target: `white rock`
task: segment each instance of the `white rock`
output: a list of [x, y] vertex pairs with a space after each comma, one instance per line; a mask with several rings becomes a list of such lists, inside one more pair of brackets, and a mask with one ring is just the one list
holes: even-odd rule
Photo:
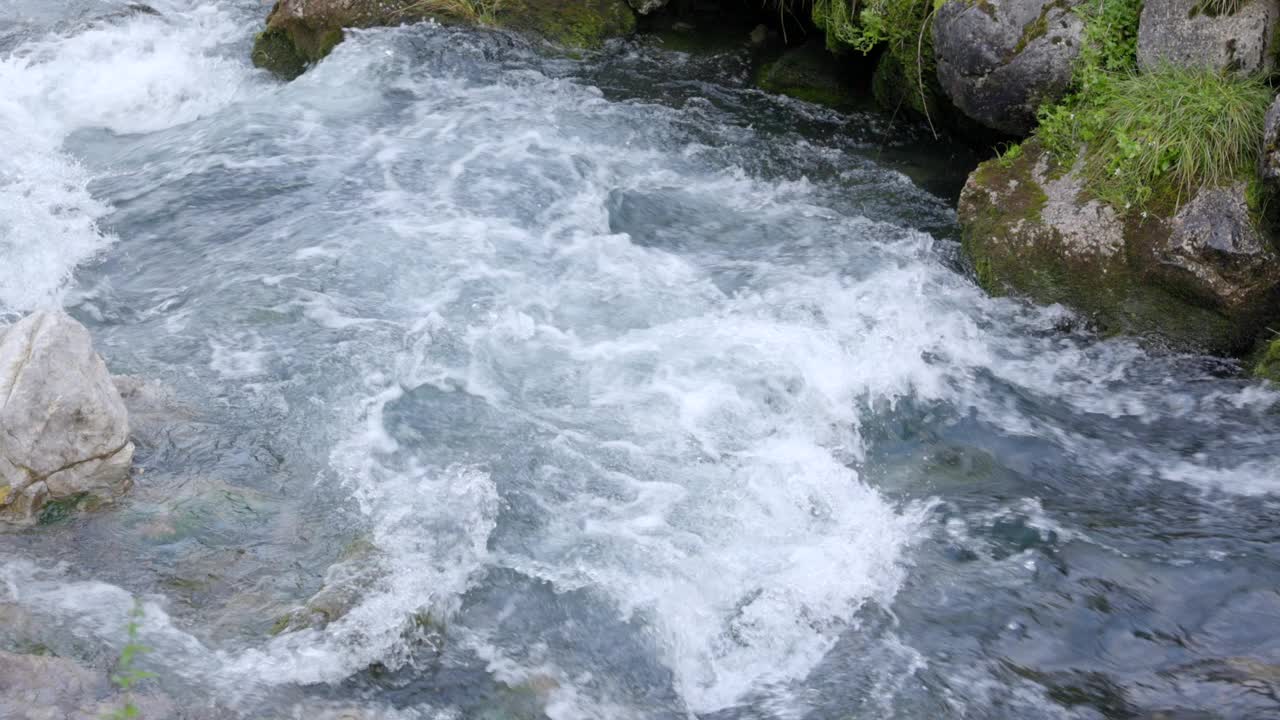
[[30, 523], [46, 502], [83, 496], [100, 502], [119, 496], [127, 488], [134, 446], [130, 443], [127, 410], [101, 357], [93, 351], [90, 335], [82, 325], [61, 311], [37, 311], [10, 327], [0, 337], [0, 519]]

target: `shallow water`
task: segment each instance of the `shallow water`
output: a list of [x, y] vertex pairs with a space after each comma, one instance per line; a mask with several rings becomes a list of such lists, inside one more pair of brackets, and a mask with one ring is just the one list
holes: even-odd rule
[[[113, 372], [146, 382], [130, 399], [140, 470], [133, 492], [114, 508], [0, 536], [0, 602], [11, 609], [0, 643], [107, 663], [120, 649], [133, 596], [145, 600], [146, 664], [195, 717], [302, 717], [327, 706], [398, 718], [1124, 718], [1182, 709], [1215, 718], [1280, 718], [1280, 394], [1242, 380], [1232, 364], [1089, 335], [1066, 311], [985, 297], [958, 262], [952, 199], [972, 159], [914, 127], [873, 113], [843, 115], [752, 91], [746, 53], [687, 56], [639, 39], [582, 59], [562, 58], [508, 35], [426, 25], [358, 32], [300, 80], [282, 85], [247, 65], [248, 46], [265, 10], [259, 3], [158, 2], [153, 16], [110, 2], [18, 2], [0, 8], [0, 312], [61, 304], [88, 325]], [[349, 611], [325, 625], [272, 634], [276, 622], [327, 584], [349, 587]]]

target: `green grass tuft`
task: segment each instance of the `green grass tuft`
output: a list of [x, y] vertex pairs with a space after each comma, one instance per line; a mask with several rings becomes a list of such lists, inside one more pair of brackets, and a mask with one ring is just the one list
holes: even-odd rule
[[1090, 191], [1120, 211], [1155, 205], [1177, 207], [1191, 198], [1199, 188], [1223, 186], [1250, 177], [1257, 162], [1265, 113], [1271, 100], [1271, 91], [1262, 81], [1209, 70], [1166, 67], [1141, 74], [1131, 71], [1116, 74], [1094, 84], [1093, 94], [1042, 114], [1041, 139], [1061, 163], [1072, 163], [1081, 144], [1085, 144], [1085, 179]]
[[997, 157], [997, 161], [1001, 167], [1008, 169], [1022, 156], [1023, 148], [1020, 143], [1011, 143], [998, 150]]
[[1073, 161], [1080, 144], [1089, 138], [1083, 137], [1095, 129], [1082, 125], [1082, 119], [1092, 108], [1097, 97], [1106, 94], [1115, 78], [1122, 74], [1135, 71], [1137, 66], [1137, 30], [1143, 0], [1088, 0], [1076, 9], [1085, 22], [1080, 52], [1073, 73], [1072, 88], [1060, 101], [1040, 109], [1038, 135], [1042, 145], [1054, 157], [1068, 165]]
[[1219, 186], [1250, 177], [1258, 156], [1263, 119], [1272, 94], [1260, 78], [1243, 78], [1206, 69], [1157, 68], [1138, 74], [1136, 59], [1136, 36], [1142, 0], [1091, 0], [1077, 10], [1085, 17], [1084, 39], [1074, 73], [1072, 91], [1059, 103], [1040, 109], [1038, 135], [1041, 143], [1061, 165], [1073, 165], [1083, 145], [1085, 149], [1085, 180], [1090, 191], [1120, 211], [1158, 206], [1177, 208], [1203, 186]]
[[1167, 67], [1140, 75], [1130, 73], [1112, 82], [1090, 119], [1098, 131], [1086, 156], [1086, 179], [1098, 196], [1116, 207], [1172, 201], [1175, 207], [1190, 199], [1200, 187], [1219, 187], [1252, 175], [1257, 162], [1266, 110], [1271, 100], [1271, 90], [1259, 80], [1205, 70]]

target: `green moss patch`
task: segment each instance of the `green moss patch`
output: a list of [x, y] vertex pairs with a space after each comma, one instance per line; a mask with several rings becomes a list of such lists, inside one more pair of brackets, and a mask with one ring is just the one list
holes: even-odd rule
[[904, 65], [898, 53], [885, 52], [880, 56], [873, 74], [871, 86], [873, 98], [880, 107], [889, 111], [907, 110], [921, 117], [928, 117], [936, 121], [945, 118], [943, 108], [947, 106], [947, 101], [936, 85], [936, 74], [926, 75], [922, 78], [914, 73], [920, 68], [917, 64]]
[[1040, 303], [1062, 303], [1080, 311], [1105, 333], [1143, 334], [1156, 332], [1182, 346], [1225, 352], [1237, 350], [1245, 339], [1246, 325], [1200, 305], [1196, 298], [1188, 297], [1179, 289], [1159, 282], [1141, 272], [1144, 245], [1168, 230], [1158, 219], [1142, 223], [1132, 214], [1124, 230], [1126, 249], [1123, 256], [1103, 257], [1071, 252], [1057, 230], [1043, 222], [1048, 198], [1033, 169], [1042, 161], [1052, 162], [1035, 139], [1019, 145], [1020, 149], [982, 164], [974, 173], [960, 204], [963, 250], [972, 263], [977, 283], [991, 295], [1022, 294]]
[[49, 525], [63, 522], [71, 518], [79, 511], [86, 508], [91, 503], [88, 493], [82, 493], [65, 498], [47, 501], [41, 508], [38, 520], [38, 525]]
[[251, 59], [255, 66], [266, 69], [285, 79], [292, 79], [302, 74], [306, 68], [326, 57], [343, 38], [342, 24], [315, 27], [308, 24], [292, 22], [273, 22], [269, 19], [267, 29], [257, 35], [251, 54]]
[[251, 55], [251, 59], [254, 65], [267, 70], [284, 79], [292, 79], [301, 75], [309, 64], [308, 60], [296, 47], [288, 32], [282, 28], [264, 30], [256, 36]]
[[843, 77], [839, 58], [825, 50], [820, 43], [812, 42], [801, 47], [788, 50], [774, 61], [762, 64], [756, 72], [756, 84], [764, 90], [835, 108], [846, 108], [857, 104], [858, 96]]
[[1055, 9], [1065, 9], [1069, 6], [1066, 0], [1054, 0], [1054, 2], [1046, 3], [1041, 9], [1036, 19], [1024, 26], [1023, 31], [1013, 51], [1013, 56], [1022, 53], [1031, 43], [1047, 34], [1048, 30], [1048, 14]]
[[635, 14], [624, 0], [505, 0], [496, 13], [497, 25], [514, 30], [532, 32], [556, 44], [571, 48], [586, 49], [598, 48], [609, 38], [629, 35], [635, 31], [636, 23]]
[[268, 18], [266, 29], [256, 37], [251, 56], [253, 63], [286, 79], [293, 79], [326, 56], [343, 38], [342, 28], [384, 26], [429, 19], [450, 23], [492, 25], [535, 34], [559, 45], [578, 49], [599, 48], [607, 38], [627, 35], [635, 31], [636, 16], [625, 0], [413, 0], [352, 0], [313, 7], [305, 21], [275, 10]]
[[1256, 354], [1254, 363], [1252, 365], [1252, 373], [1255, 377], [1276, 383], [1280, 383], [1280, 336], [1264, 344], [1260, 352]]

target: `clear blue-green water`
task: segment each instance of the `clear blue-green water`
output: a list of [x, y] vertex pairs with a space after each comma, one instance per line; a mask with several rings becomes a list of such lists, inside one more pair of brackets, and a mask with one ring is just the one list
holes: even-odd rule
[[[0, 6], [0, 304], [7, 321], [34, 307], [62, 306], [89, 326], [112, 371], [146, 383], [130, 400], [140, 468], [131, 494], [111, 508], [0, 537], [0, 641], [105, 665], [120, 651], [132, 597], [144, 600], [144, 664], [190, 717], [295, 718], [343, 708], [370, 718], [994, 718], [1280, 718], [1280, 394], [1242, 379], [1233, 364], [1090, 334], [1066, 310], [985, 297], [958, 262], [953, 197], [973, 159], [906, 123], [871, 113], [843, 115], [752, 91], [745, 51], [689, 57], [638, 39], [574, 60], [507, 35], [427, 25], [357, 32], [303, 78], [285, 85], [248, 66], [248, 48], [267, 8], [256, 2], [160, 1], [155, 16], [112, 2], [15, 0]], [[327, 584], [346, 597], [340, 618], [272, 635], [276, 622]]]

